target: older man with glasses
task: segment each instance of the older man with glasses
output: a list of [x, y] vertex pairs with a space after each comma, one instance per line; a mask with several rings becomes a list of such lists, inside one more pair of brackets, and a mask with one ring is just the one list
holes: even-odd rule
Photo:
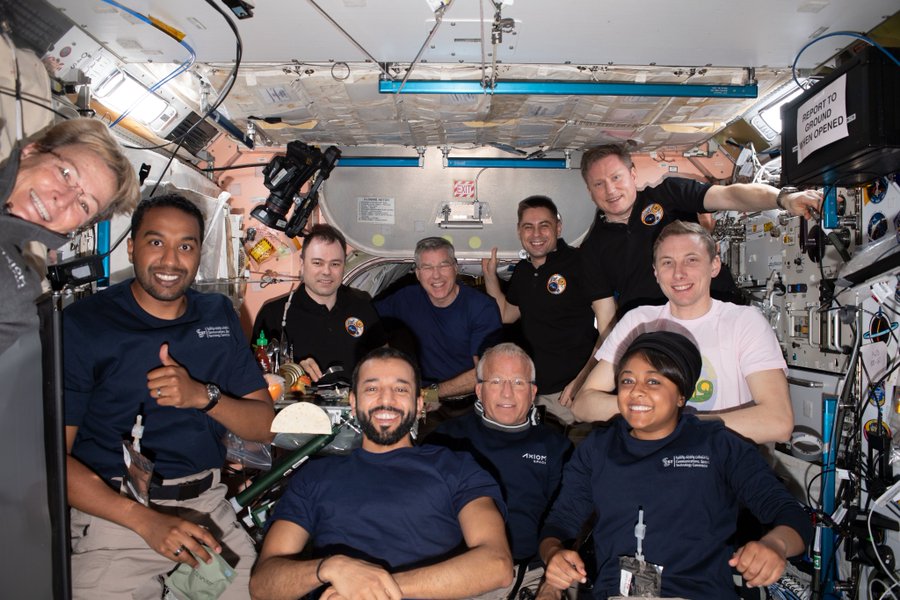
[[475, 412], [441, 423], [425, 442], [469, 453], [499, 482], [508, 509], [507, 532], [516, 570], [512, 585], [486, 594], [478, 600], [500, 600], [519, 597], [520, 590], [527, 589], [536, 592], [544, 570], [538, 554], [538, 536], [544, 517], [559, 488], [564, 463], [571, 452], [572, 445], [566, 437], [548, 426], [538, 423], [534, 402], [537, 391], [534, 363], [521, 347], [511, 343], [502, 343], [487, 350], [478, 363]]

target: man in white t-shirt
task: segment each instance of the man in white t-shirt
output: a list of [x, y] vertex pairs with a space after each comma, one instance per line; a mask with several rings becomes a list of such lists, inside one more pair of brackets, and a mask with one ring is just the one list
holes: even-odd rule
[[663, 306], [640, 306], [626, 313], [615, 327], [596, 354], [598, 361], [575, 400], [572, 411], [580, 421], [605, 421], [617, 414], [614, 367], [620, 356], [635, 337], [646, 331], [665, 330], [682, 333], [696, 343], [703, 358], [703, 368], [694, 394], [687, 405], [702, 413], [713, 414], [735, 432], [758, 443], [789, 440], [793, 427], [793, 415], [786, 377], [786, 364], [779, 344], [767, 321], [756, 308], [717, 301], [710, 297], [710, 283], [721, 267], [714, 241], [706, 230], [697, 224], [675, 221], [664, 228], [653, 246], [654, 275], [669, 302]]

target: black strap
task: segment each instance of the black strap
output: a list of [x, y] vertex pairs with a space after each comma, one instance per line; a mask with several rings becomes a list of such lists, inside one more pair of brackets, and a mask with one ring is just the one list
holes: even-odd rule
[[211, 488], [214, 478], [213, 473], [209, 473], [206, 477], [178, 484], [170, 485], [158, 485], [152, 484], [149, 491], [150, 498], [156, 500], [177, 500], [182, 501], [196, 498]]

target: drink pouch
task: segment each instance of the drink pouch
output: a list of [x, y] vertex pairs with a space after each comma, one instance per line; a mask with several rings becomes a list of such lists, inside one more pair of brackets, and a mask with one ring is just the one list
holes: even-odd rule
[[154, 463], [134, 448], [132, 442], [122, 441], [124, 460], [126, 467], [125, 490], [132, 498], [145, 505], [149, 505], [149, 492]]
[[620, 570], [620, 595], [628, 597], [659, 597], [661, 593], [661, 576], [663, 567], [639, 559], [633, 556], [623, 556], [619, 558]]

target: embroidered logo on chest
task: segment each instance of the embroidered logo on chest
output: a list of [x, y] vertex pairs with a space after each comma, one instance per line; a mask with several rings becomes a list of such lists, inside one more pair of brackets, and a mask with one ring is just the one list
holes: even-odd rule
[[365, 329], [363, 321], [355, 317], [348, 317], [345, 322], [345, 328], [348, 334], [349, 334], [353, 337], [359, 337], [363, 334]]
[[559, 274], [554, 274], [547, 280], [547, 290], [552, 294], [557, 295], [561, 294], [565, 291], [567, 284], [565, 277]]
[[695, 455], [674, 455], [670, 457], [665, 457], [661, 460], [663, 468], [680, 468], [684, 469], [703, 468], [709, 468], [710, 464], [710, 457], [707, 455]]
[[229, 326], [208, 326], [196, 329], [197, 336], [201, 339], [225, 338], [230, 337], [231, 334]]
[[546, 464], [547, 460], [547, 455], [538, 454], [534, 453], [530, 453], [526, 452], [520, 457], [526, 460], [529, 460], [535, 464]]
[[26, 285], [24, 274], [22, 268], [4, 251], [0, 249], [0, 253], [6, 258], [9, 269], [15, 281], [17, 289], [22, 289]]
[[663, 208], [659, 203], [654, 203], [644, 209], [641, 214], [641, 221], [644, 225], [651, 226], [655, 226], [662, 220], [664, 212]]

